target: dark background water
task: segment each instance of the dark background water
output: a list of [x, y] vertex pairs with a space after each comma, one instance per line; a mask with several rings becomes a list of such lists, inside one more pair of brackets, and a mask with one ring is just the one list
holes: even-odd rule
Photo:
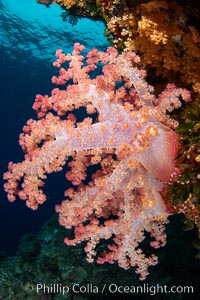
[[99, 22], [94, 22], [84, 19], [78, 21], [77, 25], [73, 26], [67, 22], [63, 22], [60, 16], [62, 11], [58, 5], [52, 5], [50, 9], [36, 3], [36, 0], [20, 0], [16, 1], [8, 0], [0, 0], [0, 65], [1, 69], [0, 74], [0, 101], [1, 105], [0, 116], [1, 139], [0, 148], [0, 181], [0, 251], [5, 252], [10, 255], [15, 253], [18, 243], [19, 238], [23, 235], [29, 232], [36, 232], [41, 226], [54, 212], [55, 203], [61, 202], [63, 198], [63, 193], [66, 188], [66, 182], [62, 174], [51, 175], [47, 182], [46, 189], [49, 200], [36, 211], [27, 208], [24, 202], [19, 200], [13, 203], [8, 202], [3, 187], [3, 182], [2, 177], [7, 168], [8, 161], [19, 162], [23, 159], [23, 153], [18, 143], [18, 138], [23, 126], [29, 118], [37, 118], [32, 108], [36, 94], [50, 94], [53, 87], [51, 83], [51, 77], [54, 75], [55, 71], [52, 65], [56, 49], [61, 48], [67, 52], [71, 52], [74, 43], [79, 42], [85, 45], [88, 50], [94, 47], [103, 50], [109, 45], [104, 36], [104, 25]]

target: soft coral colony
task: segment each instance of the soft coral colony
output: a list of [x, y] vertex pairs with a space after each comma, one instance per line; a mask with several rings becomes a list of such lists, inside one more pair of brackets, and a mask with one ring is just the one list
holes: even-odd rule
[[[9, 163], [9, 171], [3, 175], [6, 182], [4, 186], [10, 201], [15, 201], [16, 196], [25, 201], [28, 207], [35, 209], [46, 200], [42, 188], [48, 173], [62, 170], [63, 165], [67, 164], [70, 170], [66, 174], [66, 178], [75, 186], [65, 191], [66, 198], [61, 204], [56, 206], [56, 210], [59, 214], [60, 223], [67, 228], [74, 228], [74, 237], [65, 239], [66, 245], [75, 245], [83, 241], [87, 241], [85, 248], [87, 259], [90, 263], [96, 258], [98, 263], [108, 262], [112, 263], [117, 262], [120, 267], [127, 269], [134, 266], [142, 281], [148, 274], [148, 267], [157, 263], [156, 255], [145, 256], [139, 244], [145, 239], [145, 232], [149, 233], [151, 237], [150, 246], [156, 248], [164, 246], [166, 242], [165, 225], [168, 221], [168, 212], [161, 194], [166, 184], [176, 180], [178, 172], [174, 159], [178, 149], [178, 137], [173, 129], [178, 125], [176, 121], [170, 118], [168, 112], [181, 106], [181, 100], [190, 101], [190, 96], [188, 91], [169, 84], [163, 92], [156, 98], [153, 93], [153, 88], [145, 80], [145, 71], [138, 68], [140, 61], [139, 57], [133, 52], [118, 54], [117, 50], [110, 47], [105, 53], [92, 49], [85, 58], [81, 53], [85, 48], [76, 42], [72, 54], [65, 55], [60, 49], [56, 53], [57, 59], [54, 63], [55, 67], [59, 68], [59, 75], [52, 78], [52, 82], [58, 85], [64, 85], [63, 89], [54, 88], [50, 97], [37, 95], [33, 107], [37, 112], [38, 120], [29, 120], [23, 128], [23, 132], [20, 136], [20, 144], [25, 154], [25, 160], [20, 163]], [[98, 170], [94, 172], [90, 181], [86, 184], [87, 168], [94, 165], [98, 165]], [[103, 240], [108, 240], [106, 250], [97, 255], [96, 246]], [[83, 121], [78, 121], [81, 107], [86, 109], [87, 114]], [[95, 77], [95, 69], [101, 69], [101, 74]]]

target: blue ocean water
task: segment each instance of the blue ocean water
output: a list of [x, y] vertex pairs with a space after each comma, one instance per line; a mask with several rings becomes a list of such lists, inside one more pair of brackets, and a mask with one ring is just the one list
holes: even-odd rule
[[23, 235], [30, 232], [39, 230], [42, 225], [54, 212], [54, 207], [56, 202], [60, 202], [63, 198], [63, 193], [66, 188], [66, 183], [64, 178], [56, 174], [56, 180], [53, 175], [49, 181], [49, 189], [51, 192], [48, 200], [39, 210], [34, 212], [27, 208], [25, 204], [20, 200], [13, 203], [9, 203], [4, 192], [2, 176], [7, 169], [7, 165], [9, 161], [20, 162], [23, 158], [23, 154], [18, 142], [18, 138], [23, 126], [29, 118], [37, 118], [32, 108], [36, 93], [49, 94], [52, 89], [51, 78], [55, 72], [52, 63], [54, 59], [54, 54], [57, 49], [61, 48], [66, 52], [71, 52], [74, 43], [77, 42], [84, 44], [87, 50], [95, 47], [100, 50], [105, 50], [109, 44], [104, 35], [104, 24], [100, 22], [94, 22], [87, 19], [82, 19], [78, 21], [77, 25], [73, 26], [67, 22], [63, 22], [61, 17], [62, 9], [57, 5], [53, 5], [49, 8], [39, 4], [34, 0], [0, 0], [0, 64], [1, 68], [0, 77], [0, 86], [1, 90], [0, 97], [1, 108], [0, 112], [1, 132], [1, 139], [0, 156], [1, 160], [0, 175], [1, 180], [0, 197], [0, 251], [10, 254], [14, 254], [17, 247], [19, 238]]

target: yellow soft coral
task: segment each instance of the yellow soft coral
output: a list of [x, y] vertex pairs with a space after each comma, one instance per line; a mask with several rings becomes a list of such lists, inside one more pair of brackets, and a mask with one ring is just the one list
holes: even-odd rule
[[169, 81], [185, 85], [197, 94], [197, 98], [200, 99], [200, 76], [199, 72], [200, 66], [200, 49], [199, 47], [200, 35], [196, 28], [188, 25], [188, 20], [183, 7], [179, 6], [176, 2], [169, 2], [164, 0], [162, 1], [152, 1], [135, 6], [125, 7], [121, 13], [112, 17], [107, 24], [108, 32], [114, 36], [112, 41], [116, 47], [123, 49], [125, 51], [137, 51], [143, 56], [143, 67], [154, 69], [156, 76], [165, 78]]
[[69, 9], [76, 4], [76, 0], [54, 0], [54, 2], [59, 4], [65, 7], [67, 8], [65, 9]]

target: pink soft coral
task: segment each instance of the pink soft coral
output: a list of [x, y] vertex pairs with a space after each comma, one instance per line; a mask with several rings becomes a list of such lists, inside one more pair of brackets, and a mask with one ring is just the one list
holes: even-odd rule
[[[178, 125], [168, 117], [167, 111], [180, 106], [180, 95], [185, 101], [189, 101], [189, 93], [183, 89], [176, 89], [173, 85], [169, 85], [163, 93], [156, 99], [153, 94], [153, 88], [145, 82], [145, 72], [136, 67], [140, 60], [136, 54], [131, 52], [119, 55], [115, 48], [108, 48], [107, 52], [98, 52], [95, 48], [88, 53], [86, 62], [80, 53], [85, 48], [76, 42], [72, 55], [66, 55], [59, 49], [56, 54], [57, 59], [53, 66], [60, 68], [58, 77], [51, 78], [54, 83], [63, 85], [67, 83], [66, 89], [53, 89], [51, 97], [38, 95], [33, 106], [40, 119], [36, 121], [30, 119], [24, 127], [23, 132], [20, 136], [20, 144], [25, 153], [25, 160], [17, 164], [10, 163], [8, 172], [4, 174], [6, 192], [10, 201], [15, 201], [17, 194], [30, 208], [35, 209], [47, 199], [41, 188], [47, 173], [61, 170], [70, 156], [73, 160], [68, 164], [70, 168], [65, 177], [78, 187], [78, 190], [70, 189], [65, 192], [67, 199], [57, 206], [56, 210], [60, 215], [60, 223], [67, 228], [74, 228], [74, 240], [65, 239], [66, 244], [73, 245], [84, 240], [88, 241], [85, 249], [88, 261], [92, 262], [96, 254], [95, 248], [101, 239], [111, 239], [108, 249], [96, 260], [100, 263], [117, 261], [120, 266], [126, 269], [132, 266], [136, 266], [141, 279], [145, 279], [148, 272], [148, 266], [157, 264], [157, 256], [145, 257], [138, 244], [145, 239], [144, 231], [149, 232], [153, 239], [150, 246], [157, 248], [165, 244], [164, 225], [167, 221], [168, 214], [160, 193], [166, 183], [173, 179], [175, 172], [175, 164], [174, 160], [178, 147], [177, 137], [174, 131], [169, 128]], [[82, 184], [87, 177], [87, 167], [99, 163], [99, 170], [93, 175], [92, 180], [86, 185]], [[81, 107], [85, 107], [88, 115], [81, 121], [77, 122], [78, 112]], [[97, 67], [102, 69], [102, 74], [96, 77], [94, 72]], [[67, 68], [62, 67], [64, 63], [68, 63]]]

